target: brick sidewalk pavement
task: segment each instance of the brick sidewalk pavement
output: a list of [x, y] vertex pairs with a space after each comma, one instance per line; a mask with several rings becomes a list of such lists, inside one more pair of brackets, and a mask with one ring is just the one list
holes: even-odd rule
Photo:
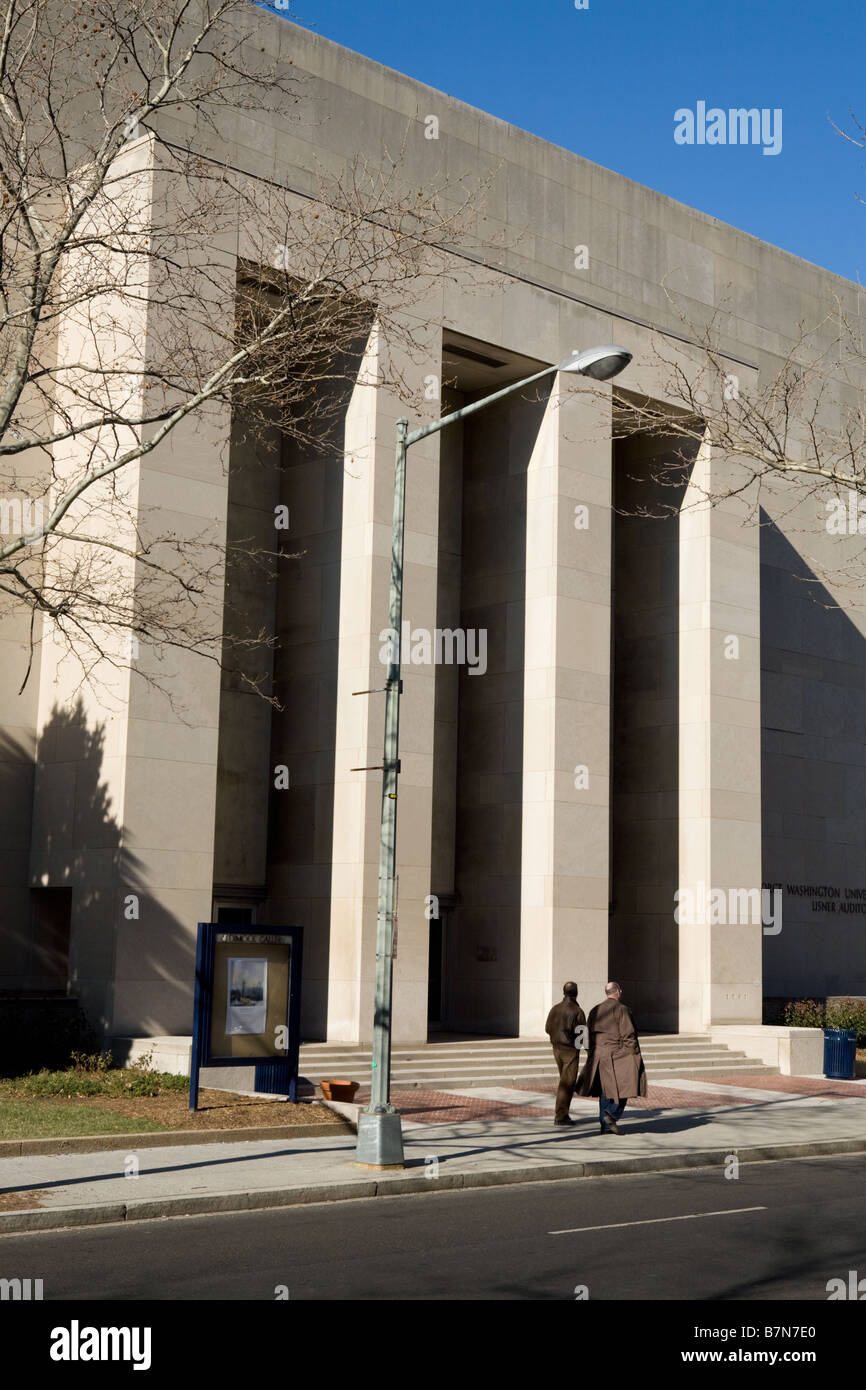
[[[550, 1094], [551, 1108], [542, 1108], [530, 1102], [526, 1105], [505, 1101], [417, 1089], [392, 1093], [392, 1101], [407, 1121], [431, 1124], [480, 1120], [545, 1119], [552, 1122], [552, 1104], [557, 1088], [552, 1084], [548, 1087], [539, 1086], [510, 1088], [530, 1091], [533, 1096]], [[648, 1096], [629, 1099], [628, 1109], [655, 1110], [708, 1108], [731, 1102], [724, 1094], [676, 1091], [662, 1087], [648, 1087]], [[597, 1117], [597, 1102], [593, 1100], [591, 1111], [584, 1100], [581, 1110], [572, 1112], [575, 1119]], [[755, 1103], [742, 1099], [742, 1104]]]
[[[627, 1111], [704, 1110], [722, 1106], [754, 1106], [754, 1097], [731, 1089], [715, 1090], [714, 1086], [818, 1097], [866, 1099], [866, 1085], [818, 1078], [736, 1073], [715, 1078], [713, 1083], [706, 1083], [706, 1090], [689, 1090], [649, 1084], [647, 1096], [629, 1099]], [[553, 1081], [549, 1084], [531, 1082], [517, 1083], [507, 1088], [510, 1092], [527, 1091], [532, 1098], [524, 1105], [511, 1101], [490, 1099], [482, 1094], [476, 1097], [467, 1092], [425, 1090], [418, 1088], [392, 1092], [392, 1101], [406, 1121], [424, 1124], [456, 1123], [479, 1120], [552, 1119], [551, 1109], [539, 1107], [536, 1098], [541, 1095], [555, 1098], [556, 1086]], [[591, 1112], [584, 1098], [575, 1098], [581, 1109], [572, 1109], [573, 1119], [590, 1118], [596, 1116], [595, 1101]], [[362, 1092], [355, 1099], [366, 1104], [366, 1093]]]
[[866, 1099], [866, 1085], [863, 1080], [848, 1082], [828, 1079], [821, 1077], [804, 1077], [762, 1074], [744, 1077], [741, 1072], [727, 1076], [720, 1076], [714, 1080], [720, 1085], [745, 1087], [762, 1090], [781, 1091], [797, 1094], [840, 1098], [844, 1097]]

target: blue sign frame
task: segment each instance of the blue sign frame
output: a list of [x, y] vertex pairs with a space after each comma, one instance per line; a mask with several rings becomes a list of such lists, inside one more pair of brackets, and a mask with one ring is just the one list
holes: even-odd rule
[[[239, 926], [227, 923], [198, 923], [194, 1011], [190, 1073], [189, 1109], [197, 1110], [200, 1068], [255, 1065], [254, 1090], [270, 1094], [288, 1094], [291, 1101], [296, 1102], [299, 1062], [303, 928], [299, 926]], [[218, 936], [228, 936], [242, 944], [244, 938], [250, 938], [250, 944], [288, 944], [290, 948], [286, 1014], [287, 1044], [285, 1055], [260, 1058], [215, 1056], [210, 1054], [210, 1046], [214, 996], [214, 972]]]

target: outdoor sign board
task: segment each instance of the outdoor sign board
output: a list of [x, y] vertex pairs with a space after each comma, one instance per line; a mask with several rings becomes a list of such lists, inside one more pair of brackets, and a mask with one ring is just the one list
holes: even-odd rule
[[300, 1001], [303, 928], [299, 926], [237, 926], [224, 923], [198, 923], [198, 929], [190, 1083], [190, 1109], [197, 1109], [200, 1068], [255, 1065], [255, 1090], [288, 1095], [293, 1102], [297, 1099], [298, 1058], [300, 1039]]

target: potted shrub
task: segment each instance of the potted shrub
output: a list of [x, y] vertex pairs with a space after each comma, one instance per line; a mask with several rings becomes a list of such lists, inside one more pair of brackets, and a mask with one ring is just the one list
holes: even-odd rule
[[825, 1029], [825, 1006], [822, 1001], [813, 999], [792, 1000], [785, 1005], [783, 1017], [785, 1026], [793, 1027], [818, 1028]]

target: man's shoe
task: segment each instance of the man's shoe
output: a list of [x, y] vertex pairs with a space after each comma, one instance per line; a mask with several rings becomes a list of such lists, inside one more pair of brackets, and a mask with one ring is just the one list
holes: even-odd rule
[[573, 1126], [576, 1122], [569, 1117], [561, 1119], [554, 1119], [554, 1126]]
[[610, 1134], [619, 1135], [620, 1132], [615, 1120], [610, 1117], [608, 1117], [606, 1122], [600, 1122], [600, 1130], [602, 1134]]

